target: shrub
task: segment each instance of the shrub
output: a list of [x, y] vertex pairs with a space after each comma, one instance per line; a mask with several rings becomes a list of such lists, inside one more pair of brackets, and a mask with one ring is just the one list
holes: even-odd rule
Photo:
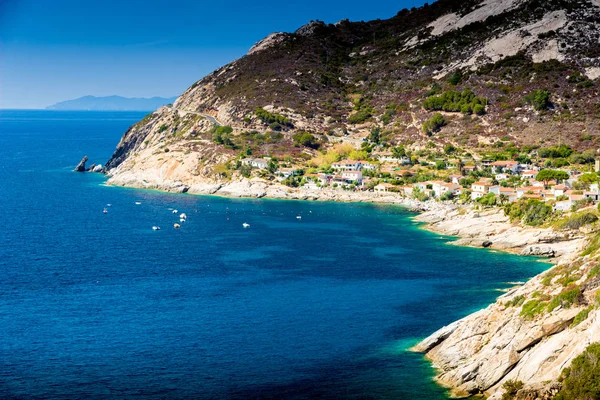
[[557, 224], [557, 229], [562, 230], [578, 229], [583, 226], [598, 221], [598, 218], [596, 214], [592, 212], [583, 212], [571, 215], [566, 219]]
[[518, 391], [523, 388], [524, 384], [522, 381], [511, 380], [507, 380], [503, 385], [504, 392], [502, 395], [501, 400], [510, 400], [514, 399]]
[[564, 369], [561, 375], [562, 385], [562, 389], [554, 400], [567, 400], [596, 399], [600, 398], [600, 343], [593, 343], [587, 347], [585, 351], [573, 360], [570, 367]]
[[292, 126], [291, 121], [286, 117], [282, 115], [274, 113], [271, 113], [259, 107], [255, 110], [255, 114], [263, 123], [268, 124], [278, 123], [282, 126]]
[[[467, 88], [461, 92], [449, 90], [438, 96], [433, 96], [428, 98], [424, 101], [423, 106], [426, 110], [431, 111], [461, 112], [467, 114], [474, 112], [474, 107], [477, 105], [483, 106], [487, 102], [487, 98], [477, 97], [472, 90]], [[481, 113], [482, 109], [478, 108]]]
[[576, 326], [585, 320], [586, 320], [589, 314], [592, 310], [594, 306], [589, 306], [583, 310], [578, 313], [575, 317], [570, 327], [574, 327]]
[[547, 311], [551, 312], [558, 307], [561, 306], [568, 309], [572, 305], [577, 303], [580, 295], [581, 295], [581, 289], [577, 287], [572, 289], [565, 291], [561, 293], [550, 301], [547, 306]]
[[458, 85], [462, 79], [463, 77], [462, 73], [459, 71], [455, 71], [450, 77], [448, 80], [449, 83], [454, 86]]
[[446, 120], [444, 118], [440, 113], [436, 113], [434, 116], [424, 122], [423, 127], [423, 131], [429, 134], [435, 132], [439, 131], [441, 128], [447, 124]]
[[527, 302], [523, 304], [522, 309], [520, 315], [525, 318], [529, 319], [533, 319], [536, 315], [540, 314], [545, 310], [547, 303], [542, 301], [538, 299], [534, 299]]
[[525, 97], [525, 101], [530, 104], [533, 105], [534, 109], [539, 111], [548, 109], [551, 105], [550, 99], [551, 93], [547, 90], [539, 89], [534, 91]]
[[295, 133], [292, 137], [295, 145], [300, 146], [311, 147], [309, 148], [317, 149], [319, 146], [319, 144], [315, 137], [311, 134], [307, 132], [301, 132], [303, 131]]
[[369, 110], [359, 110], [348, 118], [348, 123], [353, 124], [358, 124], [362, 123], [366, 121], [370, 118], [372, 117], [372, 112]]
[[538, 200], [532, 199], [522, 199], [517, 202], [506, 205], [504, 209], [506, 215], [510, 217], [511, 221], [521, 220], [524, 224], [532, 226], [538, 226], [544, 223], [552, 214], [552, 207]]
[[165, 124], [164, 124], [159, 127], [158, 132], [161, 133], [167, 130], [168, 128], [169, 127]]

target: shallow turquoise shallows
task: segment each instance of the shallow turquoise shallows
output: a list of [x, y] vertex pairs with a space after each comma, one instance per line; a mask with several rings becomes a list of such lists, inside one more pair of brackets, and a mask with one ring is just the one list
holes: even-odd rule
[[[106, 162], [125, 129], [144, 116], [140, 113], [0, 111], [0, 398], [21, 397], [45, 399], [121, 398], [190, 399], [258, 398], [271, 399], [446, 399], [445, 391], [432, 383], [433, 371], [421, 355], [410, 354], [405, 349], [434, 330], [492, 302], [501, 289], [541, 272], [547, 265], [532, 260], [481, 249], [458, 248], [447, 244], [451, 239], [420, 230], [406, 210], [392, 206], [263, 200], [242, 200], [107, 187], [101, 175], [70, 172], [84, 154], [93, 162]], [[179, 230], [172, 229], [178, 219], [172, 208], [189, 217]]]

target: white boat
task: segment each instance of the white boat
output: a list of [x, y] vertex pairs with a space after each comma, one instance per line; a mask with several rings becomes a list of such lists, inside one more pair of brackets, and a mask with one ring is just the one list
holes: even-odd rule
[[153, 226], [152, 229], [156, 231], [162, 229], [158, 226]]
[[177, 229], [181, 228], [180, 224], [175, 223], [174, 226], [175, 229]]
[[139, 202], [135, 202], [136, 205], [140, 205], [143, 203]]
[[180, 218], [180, 222], [182, 223], [186, 222], [186, 219], [182, 218]]
[[109, 203], [108, 205], [107, 203], [107, 207], [111, 207], [113, 205]]
[[103, 211], [104, 214], [107, 214], [108, 212], [106, 208], [104, 208]]
[[295, 217], [298, 219], [299, 219], [303, 218], [300, 216]]
[[186, 218], [187, 220], [187, 215], [185, 213], [181, 213], [180, 216], [180, 218], [185, 220]]
[[247, 228], [251, 226], [247, 223], [245, 222], [242, 224], [244, 228]]
[[179, 211], [175, 209], [171, 212], [174, 214], [177, 214], [178, 212]]

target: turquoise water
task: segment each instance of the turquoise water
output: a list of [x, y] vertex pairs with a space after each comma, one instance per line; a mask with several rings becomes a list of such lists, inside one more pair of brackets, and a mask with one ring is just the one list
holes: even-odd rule
[[[547, 265], [519, 257], [485, 250], [447, 246], [449, 239], [419, 229], [407, 211], [393, 206], [286, 201], [226, 199], [107, 187], [101, 175], [70, 172], [85, 153], [92, 162], [106, 162], [126, 128], [144, 116], [140, 113], [6, 111], [0, 111], [0, 220], [3, 227], [0, 254], [0, 398], [107, 398], [418, 399], [446, 399], [445, 391], [431, 382], [433, 372], [422, 356], [406, 352], [407, 347], [438, 328], [490, 303], [509, 282], [523, 280], [543, 270]], [[188, 220], [179, 231], [171, 228], [176, 219], [171, 207], [187, 213]], [[107, 203], [111, 203], [108, 214], [101, 213]], [[161, 225], [162, 231], [152, 231], [152, 225]]]

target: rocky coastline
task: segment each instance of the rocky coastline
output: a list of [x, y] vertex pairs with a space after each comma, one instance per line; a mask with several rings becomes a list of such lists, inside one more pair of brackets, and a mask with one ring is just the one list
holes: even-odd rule
[[[549, 398], [557, 390], [556, 381], [563, 369], [592, 342], [600, 337], [600, 318], [593, 309], [586, 321], [574, 328], [570, 328], [576, 316], [582, 311], [582, 307], [561, 308], [534, 320], [524, 319], [520, 314], [520, 308], [505, 306], [514, 298], [535, 296], [535, 293], [555, 293], [560, 289], [543, 285], [545, 271], [521, 286], [517, 286], [502, 295], [488, 307], [440, 329], [410, 350], [424, 354], [433, 364], [437, 372], [435, 380], [441, 385], [449, 388], [452, 396], [459, 397], [482, 395], [498, 400], [503, 392], [502, 385], [509, 380], [520, 380], [527, 383], [526, 388], [534, 391], [539, 398]], [[259, 178], [222, 182], [204, 182], [187, 185], [179, 181], [162, 181], [145, 179], [130, 171], [109, 177], [108, 185], [164, 190], [169, 192], [211, 195], [241, 198], [262, 198], [325, 201], [382, 203], [403, 206], [420, 213], [415, 218], [424, 228], [437, 233], [460, 237], [450, 245], [482, 247], [524, 255], [548, 258], [550, 262], [557, 264], [553, 269], [576, 262], [588, 239], [586, 233], [579, 231], [556, 232], [551, 228], [534, 228], [511, 222], [500, 208], [479, 209], [472, 205], [465, 206], [432, 201], [422, 202], [389, 192], [377, 193], [325, 188], [316, 189], [292, 188]], [[579, 280], [586, 281], [585, 270]]]

